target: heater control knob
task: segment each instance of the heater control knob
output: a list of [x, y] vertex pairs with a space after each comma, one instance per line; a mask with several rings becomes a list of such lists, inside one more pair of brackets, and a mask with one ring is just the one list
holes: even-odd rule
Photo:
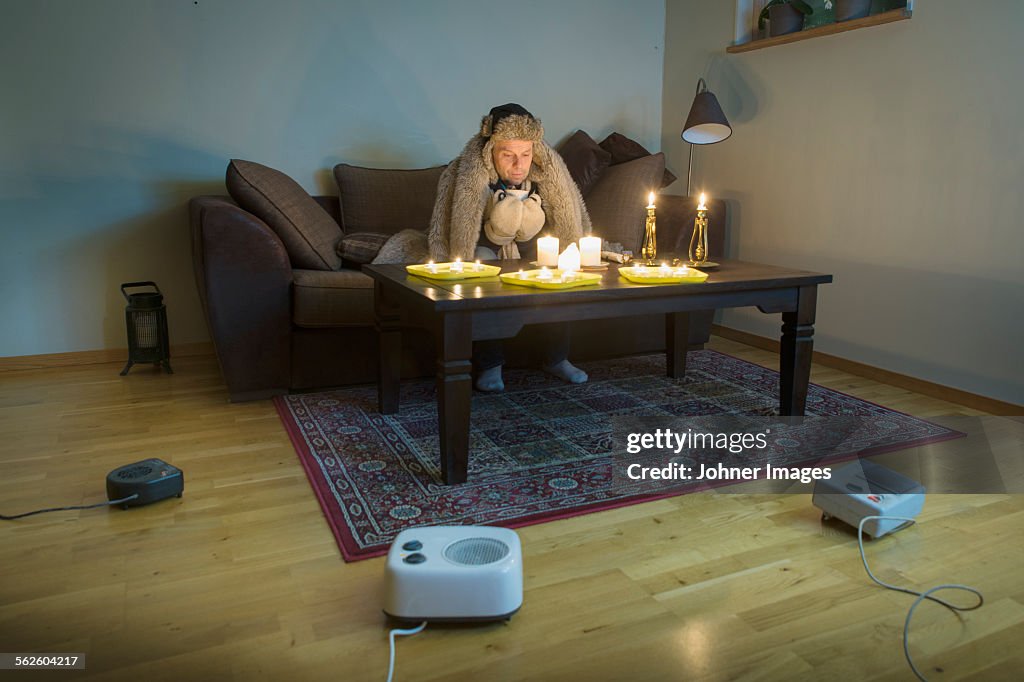
[[415, 552], [420, 550], [423, 546], [421, 542], [417, 540], [413, 540], [407, 542], [402, 545], [402, 549], [408, 551]]
[[404, 563], [415, 564], [419, 564], [425, 562], [426, 558], [423, 554], [419, 553], [413, 553], [403, 559]]

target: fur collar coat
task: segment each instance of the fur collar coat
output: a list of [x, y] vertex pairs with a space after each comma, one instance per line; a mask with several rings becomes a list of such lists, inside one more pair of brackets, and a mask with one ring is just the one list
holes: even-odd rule
[[[493, 141], [478, 134], [468, 142], [459, 156], [450, 163], [440, 177], [436, 199], [428, 232], [429, 256], [436, 261], [450, 261], [458, 257], [464, 260], [472, 260], [482, 227], [484, 212], [492, 194], [490, 186], [499, 180], [492, 158]], [[545, 225], [540, 233], [558, 237], [563, 247], [577, 240], [591, 229], [590, 219], [578, 188], [559, 154], [542, 140], [534, 143], [534, 159], [527, 179], [538, 188], [545, 216]]]

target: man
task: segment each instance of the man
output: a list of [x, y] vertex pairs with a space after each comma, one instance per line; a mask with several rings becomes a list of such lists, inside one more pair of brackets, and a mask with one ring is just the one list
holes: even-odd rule
[[[431, 259], [439, 261], [483, 259], [536, 259], [536, 241], [542, 232], [558, 237], [562, 248], [576, 241], [590, 229], [590, 220], [581, 195], [560, 156], [544, 142], [542, 122], [520, 105], [512, 103], [493, 108], [482, 120], [481, 129], [466, 145], [460, 155], [447, 166], [440, 179], [428, 237]], [[540, 326], [538, 345], [542, 353], [542, 366], [545, 371], [570, 383], [584, 383], [588, 375], [568, 361], [569, 337], [568, 325], [563, 323]], [[474, 360], [478, 374], [475, 385], [481, 391], [501, 391], [504, 387], [501, 373], [504, 357], [500, 340], [475, 343]]]

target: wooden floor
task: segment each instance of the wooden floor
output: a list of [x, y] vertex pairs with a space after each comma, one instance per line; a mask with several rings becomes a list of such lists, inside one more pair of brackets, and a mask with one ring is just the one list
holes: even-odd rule
[[[145, 366], [122, 379], [119, 364], [0, 373], [0, 513], [11, 514], [43, 507], [104, 501], [104, 475], [115, 467], [155, 455], [185, 471], [186, 496], [143, 508], [62, 512], [0, 522], [0, 652], [86, 652], [86, 673], [35, 673], [34, 679], [253, 680], [382, 680], [388, 665], [387, 629], [380, 610], [383, 558], [345, 565], [271, 402], [229, 404], [213, 358], [175, 360], [176, 375], [157, 375]], [[903, 659], [900, 637], [911, 598], [870, 584], [860, 564], [854, 535], [839, 525], [823, 524], [808, 495], [746, 495], [698, 493], [521, 529], [526, 575], [525, 604], [510, 623], [477, 627], [434, 627], [398, 642], [396, 680], [456, 680], [913, 679]], [[1024, 495], [985, 495], [929, 495], [919, 526], [867, 545], [877, 574], [891, 582], [924, 588], [943, 582], [969, 583], [985, 592], [986, 606], [959, 618], [927, 603], [916, 611], [911, 647], [929, 679], [1020, 680], [1024, 659]], [[977, 414], [970, 410], [818, 366], [812, 381], [920, 416]], [[715, 338], [711, 346], [772, 367], [777, 362], [769, 353]]]

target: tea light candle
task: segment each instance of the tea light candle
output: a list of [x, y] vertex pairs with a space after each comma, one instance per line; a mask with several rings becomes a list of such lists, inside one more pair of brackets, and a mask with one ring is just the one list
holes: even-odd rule
[[660, 267], [660, 276], [671, 276], [671, 270], [667, 263], [663, 262]]
[[600, 256], [602, 241], [600, 237], [592, 236], [581, 238], [579, 242], [580, 257], [582, 266], [600, 266]]
[[642, 275], [646, 275], [647, 273], [647, 269], [645, 265], [644, 264], [640, 264], [636, 266], [636, 270], [637, 274]]
[[559, 250], [559, 240], [555, 237], [542, 237], [537, 240], [537, 250], [538, 264], [541, 266], [557, 266]]
[[462, 273], [464, 268], [462, 263], [461, 258], [457, 258], [455, 262], [450, 265], [450, 271], [454, 273]]
[[427, 266], [427, 270], [432, 273], [436, 273], [437, 272], [437, 268], [435, 263], [432, 260], [428, 262]]
[[543, 281], [549, 281], [553, 279], [553, 275], [552, 271], [548, 270], [547, 267], [542, 267], [540, 271], [537, 276], [537, 279]]
[[526, 278], [526, 273], [521, 268], [518, 272], [518, 276], [521, 280]]
[[477, 261], [476, 259], [474, 266], [474, 270], [480, 272], [483, 268], [483, 267], [479, 259]]

